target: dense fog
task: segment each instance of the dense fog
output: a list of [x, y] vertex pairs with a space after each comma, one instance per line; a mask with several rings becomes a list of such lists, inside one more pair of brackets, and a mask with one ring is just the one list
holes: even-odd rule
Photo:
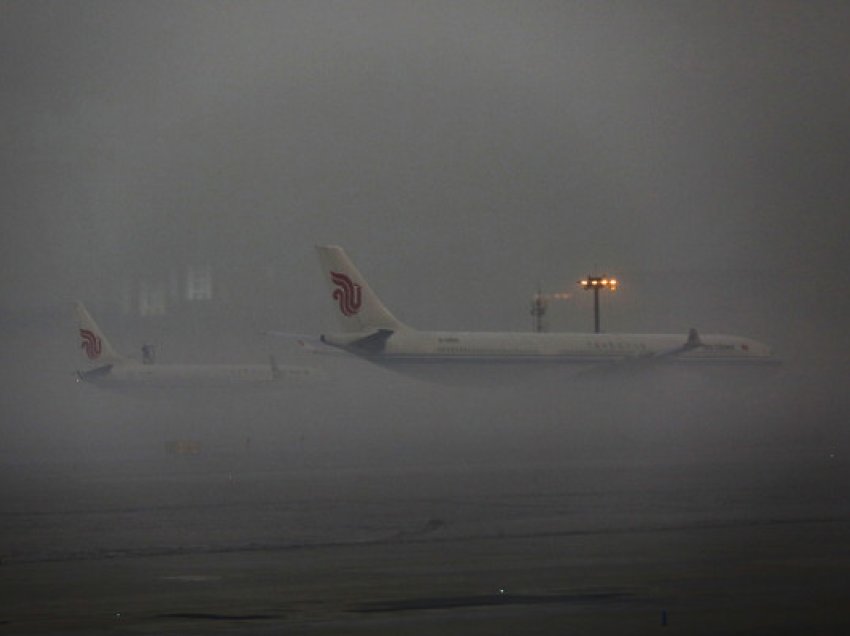
[[[0, 562], [6, 571], [0, 621], [17, 632], [78, 628], [175, 634], [200, 620], [262, 620], [267, 628], [326, 633], [449, 633], [513, 632], [644, 633], [671, 615], [688, 632], [846, 632], [850, 340], [847, 242], [850, 235], [850, 5], [840, 2], [400, 2], [1, 0], [0, 5], [0, 206]], [[530, 331], [533, 294], [549, 298], [543, 327], [550, 332], [590, 332], [594, 300], [576, 282], [593, 273], [617, 276], [619, 288], [601, 295], [601, 328], [610, 333], [732, 334], [767, 343], [782, 365], [709, 369], [660, 364], [582, 374], [555, 367], [431, 367], [429, 377], [408, 377], [347, 355], [318, 355], [268, 331], [314, 336], [336, 329], [335, 308], [316, 259], [315, 244], [342, 244], [388, 308], [410, 327], [433, 330]], [[81, 299], [118, 350], [139, 360], [142, 345], [155, 345], [158, 363], [301, 365], [323, 370], [318, 381], [210, 390], [108, 390], [77, 380], [84, 358], [71, 305]]]
[[[104, 2], [3, 2], [2, 286], [4, 462], [125, 453], [181, 434], [225, 445], [249, 435], [287, 451], [334, 449], [340, 457], [426, 453], [425, 461], [469, 452], [494, 461], [516, 448], [553, 454], [648, 441], [651, 449], [668, 440], [729, 444], [846, 444], [847, 315], [848, 154], [847, 7], [840, 3], [648, 3], [428, 3]], [[312, 335], [336, 326], [312, 246], [324, 242], [343, 244], [390, 308], [411, 326], [434, 329], [529, 330], [531, 294], [569, 292], [570, 298], [551, 302], [545, 321], [550, 331], [589, 331], [593, 302], [575, 283], [588, 273], [609, 272], [621, 279], [620, 290], [601, 298], [604, 331], [686, 333], [688, 328], [753, 337], [772, 345], [785, 362], [781, 370], [738, 381], [661, 372], [578, 385], [554, 372], [496, 388], [424, 384], [353, 361], [308, 356], [260, 334], [268, 328]], [[215, 407], [208, 396], [114, 395], [75, 383], [77, 345], [69, 308], [72, 299], [83, 299], [119, 349], [132, 354], [143, 343], [156, 343], [162, 362], [265, 362], [267, 354], [332, 371], [327, 383], [265, 395], [235, 395]]]

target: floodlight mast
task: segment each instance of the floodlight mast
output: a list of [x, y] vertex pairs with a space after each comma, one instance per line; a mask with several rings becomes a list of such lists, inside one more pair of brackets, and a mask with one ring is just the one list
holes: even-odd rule
[[599, 289], [608, 289], [615, 292], [618, 282], [616, 279], [605, 275], [599, 275], [597, 276], [588, 276], [584, 279], [578, 281], [581, 286], [584, 290], [592, 290], [594, 293], [594, 333], [600, 333]]

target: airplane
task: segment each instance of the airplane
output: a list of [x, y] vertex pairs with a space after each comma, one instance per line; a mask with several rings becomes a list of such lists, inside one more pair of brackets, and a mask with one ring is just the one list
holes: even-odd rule
[[116, 389], [133, 388], [211, 388], [279, 386], [288, 385], [290, 380], [294, 381], [318, 379], [324, 376], [317, 368], [290, 366], [279, 366], [271, 355], [269, 365], [191, 364], [156, 364], [141, 362], [118, 353], [91, 316], [82, 302], [76, 301], [73, 306], [78, 324], [80, 343], [79, 351], [83, 362], [83, 370], [77, 370], [77, 381], [90, 383], [99, 387]]
[[696, 365], [774, 365], [779, 362], [767, 345], [745, 337], [717, 334], [700, 334], [694, 328], [685, 334], [576, 333], [437, 331], [425, 331], [412, 328], [399, 320], [388, 310], [342, 248], [334, 245], [318, 245], [317, 252], [335, 307], [340, 331], [322, 334], [318, 339], [318, 349], [325, 345], [394, 370], [408, 371], [417, 366], [437, 365], [444, 370], [447, 365], [568, 365], [578, 370], [596, 367], [637, 369], [663, 362]]

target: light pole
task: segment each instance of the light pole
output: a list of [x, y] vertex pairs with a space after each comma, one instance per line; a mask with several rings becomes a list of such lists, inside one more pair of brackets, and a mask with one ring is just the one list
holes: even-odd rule
[[618, 282], [615, 278], [611, 278], [606, 275], [599, 276], [589, 276], [579, 282], [583, 289], [594, 291], [594, 333], [600, 333], [599, 298], [599, 293], [600, 289], [608, 289], [615, 292]]

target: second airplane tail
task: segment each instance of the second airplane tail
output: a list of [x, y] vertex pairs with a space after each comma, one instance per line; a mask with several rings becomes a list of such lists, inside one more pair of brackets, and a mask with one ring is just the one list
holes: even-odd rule
[[73, 304], [77, 321], [81, 356], [84, 362], [84, 366], [88, 368], [94, 368], [126, 361], [125, 357], [117, 353], [86, 309], [82, 302], [77, 301]]
[[382, 303], [342, 248], [338, 246], [327, 245], [317, 247], [320, 262], [335, 305], [338, 321], [343, 332], [356, 333], [380, 329], [394, 331], [408, 329]]

